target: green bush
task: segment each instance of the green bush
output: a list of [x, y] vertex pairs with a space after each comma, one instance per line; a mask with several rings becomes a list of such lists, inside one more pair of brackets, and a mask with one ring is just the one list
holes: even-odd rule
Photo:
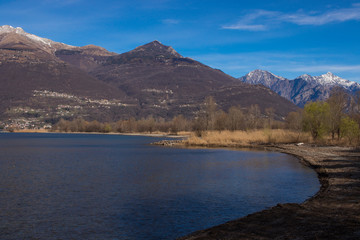
[[359, 138], [359, 136], [360, 132], [358, 123], [354, 120], [349, 117], [345, 117], [341, 119], [340, 127], [341, 131], [341, 137], [346, 137], [350, 144], [352, 144], [354, 140]]

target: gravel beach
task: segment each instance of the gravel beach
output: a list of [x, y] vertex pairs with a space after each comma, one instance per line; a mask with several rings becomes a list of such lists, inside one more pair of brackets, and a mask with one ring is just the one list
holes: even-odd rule
[[360, 151], [352, 148], [329, 146], [324, 147], [307, 145], [284, 144], [282, 145], [275, 145], [261, 146], [267, 150], [281, 152], [293, 155], [298, 157], [302, 163], [314, 169], [317, 173], [321, 184], [321, 188], [317, 194], [301, 204], [279, 204], [269, 209], [204, 230], [198, 231], [179, 239], [183, 240], [208, 239], [311, 239], [360, 239]]

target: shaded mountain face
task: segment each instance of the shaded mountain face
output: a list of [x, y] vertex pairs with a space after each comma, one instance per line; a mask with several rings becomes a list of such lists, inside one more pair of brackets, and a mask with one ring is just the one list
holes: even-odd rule
[[159, 41], [155, 41], [139, 47], [129, 52], [114, 56], [108, 58], [106, 62], [98, 68], [90, 72], [94, 76], [99, 79], [126, 91], [131, 96], [135, 96], [139, 98], [147, 92], [155, 92], [156, 89], [159, 92], [168, 92], [176, 98], [199, 95], [226, 85], [239, 84], [237, 80], [230, 76], [218, 70], [213, 69], [192, 59], [183, 57], [173, 49], [158, 42]]
[[93, 45], [88, 45], [83, 47], [74, 47], [70, 49], [60, 49], [55, 51], [55, 56], [60, 59], [71, 64], [72, 65], [85, 71], [88, 72], [100, 66], [106, 62], [109, 56], [113, 56], [118, 54], [110, 52], [103, 48]]
[[259, 70], [255, 70], [240, 78], [239, 79], [243, 82], [253, 84], [260, 84], [265, 86], [299, 106], [302, 107], [309, 101], [319, 101], [325, 100], [328, 98], [333, 87], [342, 87], [346, 91], [352, 94], [360, 90], [360, 84], [343, 79], [329, 72], [320, 76], [311, 76], [307, 74], [302, 75], [293, 80], [289, 80], [275, 75], [267, 71]]
[[7, 27], [0, 28], [0, 102], [0, 119], [27, 117], [26, 118], [42, 115], [48, 121], [52, 122], [61, 117], [73, 117], [77, 114], [84, 116], [101, 115], [105, 119], [109, 119], [104, 112], [109, 111], [104, 104], [99, 104], [95, 101], [106, 99], [113, 101], [114, 105], [127, 104], [137, 104], [136, 100], [131, 99], [123, 92], [119, 89], [114, 88], [95, 78], [78, 68], [61, 60], [54, 55], [58, 47], [64, 47], [68, 49], [73, 47], [63, 44], [44, 40], [38, 37], [28, 37], [22, 29]]
[[[194, 115], [200, 109], [200, 105], [208, 95], [214, 96], [220, 107], [226, 110], [231, 106], [241, 105], [246, 108], [253, 104], [258, 104], [261, 109], [265, 109], [269, 102], [272, 102], [275, 97], [273, 93], [264, 88], [251, 87], [226, 74], [219, 70], [214, 69], [190, 58], [183, 57], [171, 47], [164, 45], [157, 41], [153, 41], [128, 52], [114, 56], [109, 57], [103, 65], [91, 71], [90, 74], [95, 77], [126, 92], [129, 96], [138, 100], [142, 108], [147, 112], [158, 111], [162, 117], [169, 117], [169, 113], [174, 114]], [[284, 99], [279, 97], [276, 100], [281, 108], [274, 104], [277, 115], [281, 117], [290, 110], [295, 110], [294, 106]]]
[[162, 44], [156, 41], [138, 47], [131, 51], [121, 54], [112, 53], [103, 48], [92, 45], [81, 47], [76, 47], [56, 42], [27, 33], [20, 28], [13, 28], [9, 26], [2, 26], [0, 30], [0, 98], [1, 102], [0, 111], [0, 118], [32, 118], [50, 122], [63, 118], [83, 117], [89, 120], [112, 121], [132, 117], [139, 118], [151, 115], [155, 117], [171, 118], [179, 114], [192, 118], [201, 109], [201, 105], [207, 96], [214, 96], [220, 108], [226, 110], [231, 106], [239, 105], [245, 108], [257, 103], [262, 110], [269, 107], [274, 107], [277, 118], [282, 118], [290, 111], [296, 110], [296, 106], [264, 87], [245, 84], [219, 70], [211, 68], [197, 61], [182, 56], [171, 47]]

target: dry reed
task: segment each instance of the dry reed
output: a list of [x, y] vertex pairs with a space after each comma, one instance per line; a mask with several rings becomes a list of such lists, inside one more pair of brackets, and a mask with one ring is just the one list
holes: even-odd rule
[[204, 133], [202, 137], [198, 137], [193, 133], [188, 139], [184, 140], [184, 144], [191, 146], [224, 146], [228, 147], [249, 146], [256, 145], [260, 144], [283, 143], [311, 142], [311, 136], [306, 133], [288, 130], [280, 129], [262, 129], [264, 130], [241, 131], [224, 131], [220, 132], [216, 131], [209, 131]]

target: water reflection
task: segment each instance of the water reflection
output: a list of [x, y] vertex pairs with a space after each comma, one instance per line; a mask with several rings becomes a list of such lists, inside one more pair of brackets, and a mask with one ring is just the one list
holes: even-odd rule
[[201, 229], [228, 221], [282, 202], [301, 202], [318, 190], [319, 184], [313, 171], [300, 165], [292, 156], [270, 152], [245, 152], [216, 149], [174, 149], [155, 147], [146, 144], [159, 139], [135, 136], [89, 135], [43, 134], [12, 134], [0, 133], [0, 239], [171, 239]]

